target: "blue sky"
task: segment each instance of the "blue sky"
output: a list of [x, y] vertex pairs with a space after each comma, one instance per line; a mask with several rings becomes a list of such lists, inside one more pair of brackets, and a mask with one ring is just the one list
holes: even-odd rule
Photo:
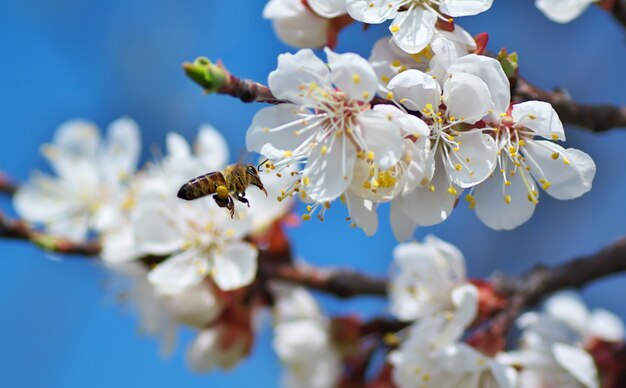
[[[183, 75], [179, 64], [200, 55], [222, 60], [234, 74], [263, 81], [275, 67], [277, 54], [290, 50], [275, 39], [270, 23], [260, 18], [264, 1], [248, 1], [235, 5], [230, 1], [109, 0], [104, 2], [81, 0], [0, 0], [0, 110], [1, 116], [0, 169], [23, 181], [33, 169], [48, 169], [38, 152], [39, 145], [50, 140], [57, 125], [75, 116], [90, 119], [103, 127], [120, 116], [132, 116], [143, 129], [143, 161], [151, 158], [150, 145], [162, 145], [167, 131], [178, 131], [191, 140], [202, 122], [209, 122], [225, 134], [235, 160], [244, 150], [244, 133], [259, 105], [246, 105], [225, 96], [205, 96]], [[281, 368], [271, 349], [271, 332], [262, 332], [251, 357], [233, 371], [196, 376], [185, 366], [184, 351], [192, 333], [183, 332], [174, 357], [164, 360], [159, 356], [157, 340], [138, 334], [136, 315], [118, 306], [106, 291], [109, 274], [97, 264], [78, 260], [60, 260], [23, 243], [0, 241], [0, 366], [0, 386], [50, 387], [115, 386], [238, 386], [245, 383], [271, 387], [277, 384]], [[455, 244], [466, 254], [470, 276], [487, 276], [497, 270], [518, 274], [538, 263], [554, 264], [593, 251], [624, 233], [626, 227], [624, 130], [598, 135], [567, 127], [568, 146], [582, 149], [595, 159], [598, 171], [592, 192], [575, 201], [555, 201], [544, 195], [531, 221], [510, 233], [487, 230], [465, 206], [460, 206], [448, 221], [435, 227], [418, 229], [417, 238], [432, 233]], [[564, 87], [577, 102], [626, 104], [626, 74], [619, 68], [626, 60], [624, 33], [620, 26], [596, 7], [569, 25], [551, 23], [532, 6], [532, 1], [499, 1], [486, 14], [457, 20], [473, 34], [488, 31], [492, 52], [503, 46], [519, 53], [522, 74], [543, 88]], [[386, 221], [377, 235], [368, 239], [358, 230], [346, 228], [344, 211], [333, 209], [324, 223], [310, 222], [290, 232], [298, 255], [315, 264], [353, 267], [374, 274], [386, 274], [395, 242]], [[626, 304], [612, 295], [622, 295], [626, 286], [623, 276], [588, 286], [583, 295], [591, 306], [608, 308], [626, 318]], [[353, 51], [366, 56], [376, 39], [386, 33], [386, 28], [378, 25], [365, 32], [355, 24], [341, 34], [337, 52]], [[354, 309], [368, 315], [385, 310], [382, 302], [365, 298], [344, 303], [322, 296], [325, 309], [332, 314]], [[2, 211], [12, 214], [9, 201], [2, 197], [0, 204]], [[380, 219], [387, 220], [385, 206]]]

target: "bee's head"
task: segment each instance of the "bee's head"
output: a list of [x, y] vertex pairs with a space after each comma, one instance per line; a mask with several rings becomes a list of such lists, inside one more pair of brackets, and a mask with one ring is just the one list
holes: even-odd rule
[[249, 179], [250, 184], [255, 186], [262, 190], [267, 196], [267, 192], [262, 183], [257, 170], [253, 165], [248, 165], [246, 168], [246, 173]]

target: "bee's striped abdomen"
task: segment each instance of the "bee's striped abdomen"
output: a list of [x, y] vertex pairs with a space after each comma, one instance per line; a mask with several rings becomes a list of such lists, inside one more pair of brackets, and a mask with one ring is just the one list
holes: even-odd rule
[[217, 187], [226, 185], [224, 177], [221, 172], [212, 172], [195, 178], [182, 185], [178, 192], [177, 196], [182, 199], [188, 200], [192, 200], [216, 193]]

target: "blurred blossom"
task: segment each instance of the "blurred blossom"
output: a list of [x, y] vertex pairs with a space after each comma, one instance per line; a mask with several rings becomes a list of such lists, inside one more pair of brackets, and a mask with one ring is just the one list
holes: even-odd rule
[[46, 231], [53, 235], [64, 237], [76, 242], [86, 241], [89, 232], [101, 232], [115, 228], [120, 224], [122, 217], [121, 212], [128, 187], [128, 183], [136, 170], [141, 147], [139, 130], [135, 122], [127, 118], [122, 118], [109, 125], [107, 137], [103, 142], [96, 126], [86, 121], [78, 120], [69, 121], [60, 126], [55, 134], [52, 144], [42, 146], [42, 152], [57, 176], [52, 176], [42, 173], [36, 173], [31, 181], [21, 186], [14, 196], [14, 206], [19, 215], [28, 222], [42, 223]]

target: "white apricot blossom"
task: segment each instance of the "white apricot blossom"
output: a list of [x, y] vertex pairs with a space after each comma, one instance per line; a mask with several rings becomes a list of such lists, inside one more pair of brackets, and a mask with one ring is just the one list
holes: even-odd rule
[[441, 88], [438, 82], [431, 76], [418, 70], [407, 70], [395, 76], [388, 84], [394, 99], [408, 109], [420, 111], [430, 130], [429, 140], [431, 144], [425, 169], [429, 173], [417, 188], [398, 197], [392, 204], [392, 224], [401, 225], [393, 228], [398, 238], [407, 238], [415, 225], [429, 226], [441, 222], [449, 216], [458, 197], [464, 189], [477, 185], [489, 177], [496, 166], [497, 148], [493, 137], [481, 128], [473, 128], [474, 124], [492, 114], [493, 110], [507, 105], [509, 99], [508, 82], [498, 62], [493, 59], [471, 54], [460, 58], [450, 67]]
[[[389, 289], [389, 294], [392, 313], [401, 320], [406, 321], [416, 320], [426, 316], [441, 312], [450, 312], [455, 313], [457, 308], [462, 307], [468, 310], [462, 314], [474, 315], [477, 308], [478, 300], [471, 297], [478, 294], [476, 288], [467, 281], [465, 271], [465, 258], [455, 246], [443, 241], [432, 235], [427, 235], [423, 243], [411, 242], [400, 244], [395, 248], [393, 254], [394, 258]], [[467, 300], [466, 305], [460, 306], [454, 300]], [[459, 293], [467, 296], [462, 297]]]
[[390, 19], [394, 19], [389, 28], [397, 45], [404, 51], [410, 54], [420, 53], [430, 42], [433, 37], [437, 21], [450, 22], [452, 17], [475, 15], [485, 11], [491, 7], [493, 0], [448, 0], [444, 1], [432, 0], [346, 0], [346, 8], [351, 17], [362, 22], [372, 24], [379, 24]]
[[128, 179], [135, 171], [138, 163], [140, 151], [140, 132], [135, 122], [126, 117], [112, 122], [108, 129], [107, 138], [103, 141], [96, 126], [89, 122], [81, 120], [72, 120], [61, 125], [56, 132], [52, 144], [43, 145], [42, 151], [57, 176], [40, 173], [35, 174], [31, 181], [21, 186], [13, 197], [14, 208], [25, 221], [43, 224], [48, 233], [79, 242], [87, 239], [89, 231], [98, 232], [115, 227], [120, 221], [121, 216], [120, 211], [126, 192]]
[[313, 388], [330, 388], [336, 386], [340, 375], [342, 366], [340, 358], [331, 341], [329, 321], [321, 312], [316, 302], [311, 294], [303, 288], [277, 284], [273, 289], [276, 297], [276, 303], [274, 311], [274, 331], [275, 335], [273, 344], [280, 360], [287, 369], [283, 378], [284, 386], [288, 388], [304, 387]]
[[498, 358], [502, 363], [513, 366], [520, 371], [520, 386], [539, 387], [579, 387], [594, 388], [599, 386], [597, 368], [591, 355], [583, 349], [580, 337], [567, 322], [548, 313], [528, 312], [518, 318], [518, 326], [523, 329], [518, 350], [500, 354]]
[[458, 326], [456, 330], [449, 330], [450, 322], [444, 313], [425, 316], [410, 327], [406, 339], [401, 343], [400, 347], [389, 354], [389, 360], [393, 367], [392, 374], [393, 381], [399, 388], [420, 387], [462, 387], [481, 388], [485, 387], [504, 388], [512, 388], [516, 386], [516, 373], [513, 369], [502, 364], [496, 359], [486, 356], [470, 346], [459, 341], [466, 326]]
[[386, 113], [371, 108], [370, 103], [377, 89], [377, 80], [373, 69], [367, 61], [355, 54], [337, 54], [326, 48], [328, 65], [315, 56], [311, 50], [305, 49], [293, 54], [281, 54], [278, 59], [278, 68], [269, 75], [269, 87], [276, 97], [290, 102], [262, 109], [255, 116], [246, 136], [247, 150], [258, 152], [273, 162], [276, 169], [305, 164], [301, 174], [297, 174], [298, 181], [286, 190], [285, 196], [291, 195], [296, 188], [313, 202], [321, 203], [334, 200], [347, 190], [352, 181], [354, 167], [358, 158], [369, 159], [379, 168], [385, 170], [397, 163], [403, 152], [401, 133], [394, 120]]
[[332, 18], [340, 16], [346, 14], [346, 0], [306, 0], [306, 2], [313, 11], [317, 14], [323, 17], [328, 18]]
[[596, 169], [595, 164], [589, 155], [579, 150], [571, 148], [564, 148], [552, 141], [565, 140], [564, 128], [556, 113], [550, 104], [538, 101], [529, 101], [513, 105], [511, 113], [502, 112], [493, 130], [498, 149], [497, 168], [493, 175], [475, 188], [474, 192], [466, 197], [471, 207], [475, 208], [478, 218], [488, 226], [494, 229], [512, 229], [524, 223], [532, 216], [539, 197], [538, 186], [554, 198], [564, 200], [577, 198], [591, 189]]
[[427, 73], [442, 82], [449, 66], [459, 58], [476, 50], [476, 44], [472, 36], [461, 27], [457, 25], [453, 31], [448, 31], [436, 29], [430, 42], [423, 50], [415, 54], [408, 54], [399, 48], [393, 39], [386, 37], [379, 39], [373, 47], [369, 60], [376, 73], [379, 80], [381, 91], [386, 95], [388, 91], [386, 87], [392, 77], [397, 74], [408, 69], [416, 69]]
[[558, 23], [567, 23], [577, 18], [593, 3], [599, 0], [535, 0], [535, 6], [547, 17], [551, 20]]
[[289, 45], [300, 48], [308, 48], [321, 47], [326, 45], [329, 25], [329, 20], [316, 14], [306, 7], [301, 0], [270, 0], [266, 5], [263, 11], [263, 18], [271, 20], [273, 29], [280, 40]]

